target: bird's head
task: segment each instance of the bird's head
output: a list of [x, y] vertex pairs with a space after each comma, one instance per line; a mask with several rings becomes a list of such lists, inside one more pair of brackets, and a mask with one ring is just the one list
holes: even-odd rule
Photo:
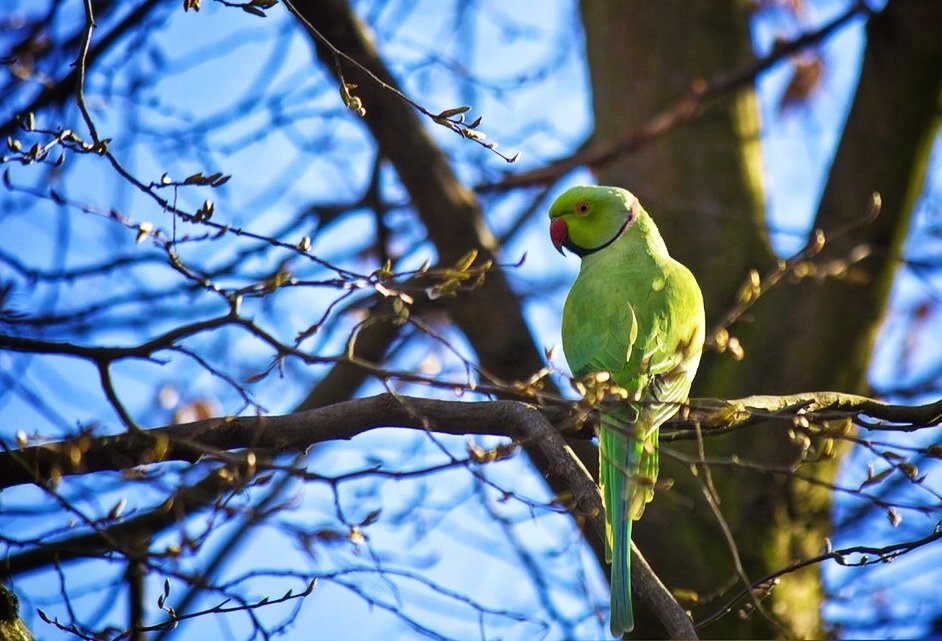
[[601, 186], [580, 186], [571, 188], [558, 197], [549, 209], [551, 241], [560, 253], [565, 248], [581, 257], [607, 247], [627, 232], [637, 220], [641, 210], [638, 200], [633, 194], [622, 188]]

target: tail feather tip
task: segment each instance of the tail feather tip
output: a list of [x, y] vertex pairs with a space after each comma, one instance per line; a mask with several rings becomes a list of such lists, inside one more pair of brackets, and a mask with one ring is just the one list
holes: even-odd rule
[[633, 614], [629, 605], [627, 610], [620, 607], [613, 607], [611, 615], [610, 628], [612, 635], [619, 638], [624, 634], [633, 631], [634, 627]]

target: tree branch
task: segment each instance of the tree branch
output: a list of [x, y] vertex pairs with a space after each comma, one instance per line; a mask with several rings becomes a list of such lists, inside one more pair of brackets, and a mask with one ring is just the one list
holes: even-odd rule
[[740, 600], [749, 594], [750, 590], [766, 589], [781, 577], [806, 567], [832, 560], [840, 565], [858, 567], [890, 562], [903, 555], [942, 539], [942, 529], [937, 528], [927, 535], [916, 539], [899, 542], [880, 547], [868, 546], [852, 546], [836, 550], [830, 550], [824, 553], [792, 563], [786, 567], [766, 575], [754, 581], [748, 586], [734, 595], [730, 600], [711, 615], [695, 624], [698, 629], [704, 628], [732, 611]]
[[181, 488], [157, 506], [133, 517], [95, 531], [56, 541], [45, 542], [40, 546], [7, 557], [0, 562], [0, 576], [10, 576], [32, 571], [49, 565], [78, 558], [101, 557], [111, 552], [118, 551], [132, 562], [140, 562], [142, 558], [136, 543], [139, 537], [154, 535], [212, 504], [225, 492], [233, 489], [239, 478], [232, 468], [214, 469], [202, 479], [192, 485]]
[[[85, 56], [85, 68], [89, 67], [123, 38], [140, 26], [155, 8], [165, 6], [160, 0], [145, 0], [117, 24], [90, 49]], [[37, 112], [49, 106], [59, 106], [75, 94], [78, 72], [77, 68], [73, 68], [63, 78], [51, 84], [45, 85], [42, 92], [37, 95], [21, 113]], [[14, 117], [0, 125], [0, 135], [5, 136], [12, 134], [17, 128], [17, 122]]]
[[[142, 433], [125, 433], [116, 436], [78, 439], [0, 453], [0, 487], [29, 482], [43, 483], [53, 476], [122, 469], [153, 462], [159, 447], [161, 461], [183, 460], [193, 461], [224, 449], [263, 448], [277, 452], [304, 451], [313, 444], [329, 440], [348, 439], [370, 429], [394, 425], [457, 434], [492, 434], [508, 436], [518, 443], [525, 443], [531, 460], [552, 487], [567, 487], [567, 492], [558, 497], [581, 526], [588, 542], [599, 557], [604, 559], [604, 525], [600, 491], [592, 478], [559, 433], [574, 426], [572, 411], [564, 407], [538, 409], [517, 401], [463, 402], [422, 399], [385, 394], [341, 403], [319, 409], [277, 417], [232, 417], [161, 427]], [[681, 607], [651, 571], [638, 551], [634, 549], [632, 577], [639, 597], [658, 615], [673, 638], [696, 638], [692, 625]], [[105, 539], [97, 532], [55, 545], [61, 555], [83, 556], [100, 549]], [[11, 557], [4, 570], [11, 573], [35, 567], [49, 553], [38, 550]], [[212, 487], [205, 496], [214, 496], [222, 488]], [[130, 525], [114, 526], [124, 533]], [[157, 518], [159, 510], [148, 517]]]
[[[462, 402], [382, 394], [281, 416], [222, 417], [154, 428], [142, 432], [93, 437], [84, 434], [73, 439], [0, 452], [0, 489], [26, 483], [47, 483], [51, 478], [101, 471], [118, 471], [157, 462], [180, 461], [194, 462], [206, 456], [237, 449], [266, 449], [276, 454], [305, 451], [314, 444], [348, 439], [376, 428], [397, 427], [460, 435], [492, 435], [509, 437], [526, 448], [540, 471], [553, 475], [545, 466], [555, 462], [554, 450], [543, 443], [550, 440], [557, 451], [568, 448], [561, 435], [573, 433], [588, 417], [582, 412], [563, 405], [539, 407], [523, 402], [510, 400]], [[782, 396], [752, 396], [734, 400], [693, 399], [661, 428], [663, 441], [693, 439], [698, 424], [704, 435], [720, 433], [772, 418], [791, 421], [802, 416], [810, 422], [852, 419], [869, 430], [910, 431], [942, 424], [942, 400], [918, 406], [895, 405], [862, 396], [835, 392], [812, 392]], [[534, 432], [534, 423], [545, 423], [553, 429]]]
[[792, 421], [801, 416], [809, 422], [853, 419], [857, 424], [870, 430], [889, 431], [913, 431], [942, 424], [942, 399], [927, 404], [911, 406], [892, 404], [855, 394], [826, 391], [779, 396], [759, 395], [732, 400], [704, 399], [690, 399], [687, 411], [680, 412], [662, 428], [662, 439], [666, 441], [694, 439], [693, 431], [699, 426], [706, 435], [744, 427], [769, 418]]

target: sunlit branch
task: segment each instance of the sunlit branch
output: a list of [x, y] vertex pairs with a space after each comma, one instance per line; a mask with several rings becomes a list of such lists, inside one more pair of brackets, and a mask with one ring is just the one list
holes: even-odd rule
[[840, 239], [850, 232], [873, 222], [880, 213], [882, 206], [882, 199], [879, 193], [873, 193], [869, 211], [859, 219], [829, 230], [814, 230], [804, 248], [787, 260], [780, 260], [777, 266], [761, 278], [756, 270], [751, 270], [748, 279], [741, 289], [735, 304], [725, 312], [708, 334], [705, 347], [722, 351], [731, 350], [735, 358], [742, 358], [742, 352], [736, 340], [729, 335], [728, 329], [756, 304], [769, 290], [778, 285], [787, 277], [810, 277], [825, 278], [846, 271], [848, 265], [859, 259], [852, 255], [819, 267], [812, 264], [813, 259], [819, 255], [827, 243]]
[[[517, 401], [460, 402], [385, 394], [342, 402], [304, 412], [281, 416], [222, 417], [111, 436], [90, 438], [82, 436], [83, 453], [78, 463], [71, 462], [72, 440], [0, 451], [0, 487], [46, 480], [55, 472], [64, 475], [106, 470], [121, 470], [153, 462], [154, 441], [167, 442], [161, 460], [195, 461], [204, 451], [260, 447], [277, 453], [302, 451], [316, 443], [348, 439], [377, 427], [400, 427], [457, 434], [506, 436], [523, 443], [533, 439], [532, 426], [546, 421], [555, 426], [554, 433], [574, 431], [585, 418], [584, 409], [574, 413], [568, 405], [540, 407]], [[863, 416], [885, 422], [868, 426], [868, 430], [913, 431], [942, 423], [942, 400], [922, 406], [893, 405], [861, 396], [831, 392], [824, 392], [782, 396], [755, 396], [737, 400], [693, 399], [688, 409], [666, 423], [663, 441], [694, 438], [697, 423], [705, 436], [720, 434], [729, 429], [768, 419], [822, 421], [856, 419]]]
[[912, 431], [939, 425], [942, 420], [942, 399], [923, 405], [897, 405], [859, 395], [828, 391], [779, 396], [761, 395], [729, 400], [707, 399], [691, 399], [688, 403], [689, 411], [683, 409], [667, 423], [661, 437], [664, 441], [693, 439], [695, 426], [699, 424], [705, 435], [727, 431], [768, 419], [792, 420], [803, 417], [808, 421], [853, 420], [867, 429], [877, 431]]
[[[894, 472], [900, 473], [894, 479], [904, 480], [917, 486], [922, 487], [918, 479], [905, 472], [906, 467], [890, 466], [876, 475], [864, 479], [859, 486], [840, 485], [823, 480], [812, 474], [804, 473], [798, 469], [799, 464], [813, 462], [801, 460], [790, 466], [775, 465], [764, 461], [757, 461], [737, 456], [723, 458], [715, 457], [705, 457], [701, 463], [712, 468], [727, 468], [744, 471], [748, 471], [767, 476], [787, 477], [814, 486], [825, 488], [832, 492], [843, 494], [865, 502], [870, 507], [876, 506], [881, 509], [896, 508], [925, 513], [934, 512], [939, 503], [934, 500], [929, 504], [887, 500], [863, 490], [872, 485], [881, 485], [890, 482], [889, 475]], [[661, 453], [667, 458], [671, 458], [690, 466], [698, 465], [699, 460], [683, 454], [672, 449], [662, 448]], [[910, 465], [907, 461], [903, 466]]]
[[15, 593], [10, 590], [4, 585], [0, 584], [0, 617], [0, 635], [6, 639], [20, 639], [24, 641], [29, 641], [32, 637], [28, 629], [22, 620], [19, 615], [19, 601]]
[[[165, 443], [161, 460], [194, 460], [208, 452], [246, 447], [274, 452], [303, 451], [313, 443], [349, 438], [375, 427], [396, 426], [458, 434], [496, 434], [535, 444], [572, 427], [573, 418], [565, 407], [539, 409], [514, 401], [472, 402], [439, 401], [419, 398], [396, 398], [389, 394], [337, 404], [308, 412], [278, 417], [237, 417], [209, 420], [148, 430], [146, 434], [126, 433], [119, 436], [86, 438], [77, 465], [73, 454], [75, 443], [48, 444], [0, 453], [0, 479], [5, 486], [71, 474], [110, 469], [125, 469], [153, 461], [153, 443]], [[871, 429], [912, 430], [937, 424], [942, 418], [942, 401], [918, 407], [897, 406], [858, 396], [833, 393], [822, 393], [775, 397], [750, 397], [733, 401], [692, 401], [690, 412], [672, 422], [679, 431], [700, 424], [710, 433], [721, 433], [724, 428], [770, 418], [804, 417], [808, 421], [844, 419], [863, 416], [890, 423], [870, 425]], [[549, 417], [557, 427], [550, 427]]]

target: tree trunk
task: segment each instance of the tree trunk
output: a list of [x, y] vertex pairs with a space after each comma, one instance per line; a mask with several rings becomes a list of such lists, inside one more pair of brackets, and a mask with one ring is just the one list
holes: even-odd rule
[[[745, 360], [737, 362], [725, 354], [706, 353], [693, 394], [720, 397], [814, 389], [862, 390], [871, 350], [886, 304], [913, 205], [921, 189], [927, 155], [936, 130], [942, 73], [941, 2], [892, 0], [884, 12], [871, 18], [860, 83], [815, 223], [829, 233], [867, 216], [872, 191], [881, 192], [884, 208], [877, 222], [829, 239], [820, 261], [845, 260], [852, 248], [862, 244], [872, 251], [840, 278], [802, 280], [772, 289], [733, 331], [745, 349]], [[692, 269], [704, 290], [708, 319], [717, 320], [733, 301], [751, 267], [765, 273], [773, 261], [765, 231], [757, 112], [752, 86], [705, 112], [694, 126], [685, 127], [599, 172], [599, 182], [625, 186], [638, 194], [656, 220], [672, 253]], [[621, 139], [690, 91], [695, 82], [739, 67], [750, 59], [748, 2], [736, 0], [709, 3], [584, 0], [582, 8], [594, 98], [596, 141]], [[755, 477], [727, 467], [712, 469], [721, 510], [735, 538], [746, 573], [752, 580], [819, 551], [830, 530], [830, 497], [825, 490], [778, 476]], [[667, 586], [692, 590], [702, 601], [737, 579], [730, 552], [701, 491], [702, 480], [672, 459], [667, 447], [662, 457], [662, 477], [676, 481], [671, 491], [662, 491], [636, 528], [636, 541]], [[818, 570], [811, 568], [785, 578], [764, 604], [798, 637], [820, 637], [822, 592]], [[796, 461], [799, 453], [780, 424], [745, 431], [706, 443], [709, 457], [732, 455], [782, 465]], [[705, 636], [765, 638], [783, 633], [762, 615], [739, 618], [735, 612], [702, 631]], [[826, 481], [832, 479], [837, 468], [834, 459], [803, 468]], [[655, 637], [659, 628], [640, 611], [637, 635]], [[721, 605], [722, 598], [693, 609], [701, 618]]]

